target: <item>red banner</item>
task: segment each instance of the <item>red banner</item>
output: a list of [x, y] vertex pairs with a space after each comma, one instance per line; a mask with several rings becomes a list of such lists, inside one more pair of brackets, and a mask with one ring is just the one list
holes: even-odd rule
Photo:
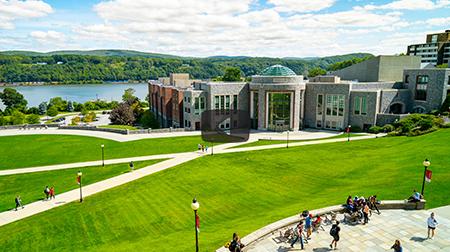
[[81, 178], [81, 176], [77, 176], [77, 180], [76, 178], [77, 184], [80, 184]]
[[198, 232], [200, 232], [199, 227], [200, 229], [200, 222], [199, 217], [200, 216], [196, 215], [195, 222], [196, 228]]
[[431, 182], [432, 175], [432, 171], [430, 170], [426, 170], [426, 172], [425, 176], [426, 182]]

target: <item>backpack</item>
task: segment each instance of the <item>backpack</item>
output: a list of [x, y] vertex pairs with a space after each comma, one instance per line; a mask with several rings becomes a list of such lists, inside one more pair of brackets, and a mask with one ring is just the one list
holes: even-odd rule
[[337, 226], [335, 225], [334, 224], [330, 230], [330, 235], [333, 236], [337, 235]]

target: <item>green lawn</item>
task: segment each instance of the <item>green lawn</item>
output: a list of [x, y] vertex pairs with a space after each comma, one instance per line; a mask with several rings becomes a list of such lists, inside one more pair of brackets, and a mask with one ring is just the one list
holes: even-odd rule
[[137, 128], [133, 126], [127, 125], [104, 125], [100, 126], [97, 127], [101, 128], [105, 128], [118, 129], [120, 129], [137, 130]]
[[348, 195], [367, 195], [375, 193], [382, 199], [403, 199], [408, 197], [414, 188], [420, 188], [423, 173], [422, 160], [430, 158], [433, 181], [426, 185], [425, 196], [428, 200], [427, 208], [450, 204], [450, 178], [450, 128], [418, 137], [392, 137], [350, 142], [345, 142], [239, 153], [206, 156], [87, 198], [83, 203], [72, 203], [0, 228], [0, 247], [7, 251], [48, 251], [52, 250], [75, 251], [194, 251], [194, 217], [190, 205], [192, 198], [196, 195], [201, 205], [199, 212], [201, 220], [200, 245], [201, 251], [213, 251], [231, 238], [231, 234], [237, 231], [243, 236], [274, 221], [297, 214], [303, 210], [344, 203]]
[[[112, 177], [125, 173], [130, 171], [128, 163], [121, 163], [123, 164], [105, 165], [106, 167], [98, 166], [68, 169], [61, 170], [40, 172], [16, 175], [0, 176], [0, 212], [14, 208], [14, 198], [16, 195], [20, 195], [24, 204], [43, 199], [46, 194], [43, 193], [45, 186], [54, 186], [56, 194], [61, 193], [77, 188], [76, 175], [80, 169], [83, 173], [83, 184], [86, 185], [90, 184]], [[142, 168], [163, 161], [161, 160], [150, 160], [146, 161], [134, 162], [136, 169]]]
[[99, 138], [82, 136], [66, 135], [25, 135], [21, 136], [6, 136], [0, 137], [0, 170], [38, 166], [88, 161], [101, 160], [101, 145], [105, 144], [105, 159], [110, 159], [158, 154], [194, 151], [197, 150], [197, 144], [203, 142], [199, 136], [163, 138], [148, 139], [126, 142], [120, 142]]
[[[253, 142], [245, 144], [232, 147], [233, 148], [252, 147], [256, 146], [260, 146], [276, 144], [287, 144], [287, 139], [285, 140], [276, 140], [260, 139], [260, 140]], [[316, 139], [298, 140], [289, 140], [289, 143], [304, 142], [309, 141], [313, 141], [329, 139], [343, 138], [347, 138], [349, 134], [344, 134], [336, 135], [334, 136]], [[364, 133], [350, 133], [350, 141], [352, 137], [365, 136], [369, 134]]]

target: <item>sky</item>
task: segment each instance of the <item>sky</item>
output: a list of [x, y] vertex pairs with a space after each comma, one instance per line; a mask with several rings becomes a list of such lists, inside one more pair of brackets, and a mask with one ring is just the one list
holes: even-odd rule
[[380, 55], [398, 54], [406, 51], [408, 45], [416, 43], [424, 43], [426, 34], [444, 31], [450, 29], [450, 0], [381, 0], [377, 1], [355, 0], [41, 0], [0, 0], [0, 51], [9, 50], [27, 50], [44, 52], [60, 50], [125, 49], [185, 56], [206, 57], [215, 55], [273, 57], [311, 57], [337, 55], [358, 52], [364, 52]]

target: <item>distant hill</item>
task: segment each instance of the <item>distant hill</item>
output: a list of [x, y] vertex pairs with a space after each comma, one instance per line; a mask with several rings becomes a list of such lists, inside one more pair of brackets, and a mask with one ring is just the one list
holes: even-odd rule
[[35, 56], [43, 56], [64, 55], [77, 55], [100, 56], [121, 56], [130, 57], [137, 56], [151, 58], [182, 58], [184, 57], [165, 54], [151, 53], [137, 51], [129, 50], [121, 50], [110, 49], [106, 50], [86, 50], [88, 51], [80, 50], [67, 50], [47, 52], [46, 53], [30, 51], [4, 51], [0, 52], [0, 54], [7, 55]]

